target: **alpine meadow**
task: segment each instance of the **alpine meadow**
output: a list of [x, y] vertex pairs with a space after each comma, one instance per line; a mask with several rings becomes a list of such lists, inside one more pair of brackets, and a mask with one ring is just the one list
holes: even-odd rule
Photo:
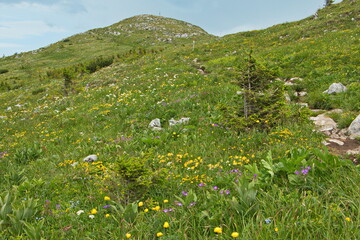
[[336, 4], [330, 1], [313, 15], [300, 21], [284, 23], [262, 30], [243, 32], [219, 37], [211, 35], [199, 27], [180, 20], [150, 15], [134, 16], [104, 28], [95, 29], [72, 36], [37, 50], [0, 58], [0, 239], [21, 240], [152, 239], [183, 240], [224, 239], [360, 239], [360, 52], [360, 1], [344, 0]]

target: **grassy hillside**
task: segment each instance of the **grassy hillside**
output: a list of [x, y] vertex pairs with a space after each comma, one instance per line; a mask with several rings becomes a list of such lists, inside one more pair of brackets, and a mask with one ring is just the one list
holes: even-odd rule
[[[342, 107], [347, 113], [359, 114], [359, 1], [345, 1], [318, 11], [317, 18], [311, 17], [298, 22], [281, 24], [265, 30], [240, 33], [218, 38], [208, 34], [196, 26], [172, 19], [146, 15], [130, 18], [106, 28], [92, 30], [69, 38], [40, 50], [0, 59], [1, 69], [8, 70], [0, 75], [0, 177], [0, 234], [6, 239], [237, 239], [355, 239], [359, 237], [359, 169], [348, 160], [331, 155], [321, 143], [324, 138], [309, 121], [310, 110], [297, 105], [296, 101], [306, 101], [313, 107], [328, 109]], [[264, 75], [282, 79], [271, 81], [266, 79], [254, 104], [265, 102], [247, 121], [254, 124], [246, 125], [241, 111], [245, 101], [239, 91], [247, 92], [239, 86], [239, 82], [249, 76], [248, 70], [259, 80]], [[349, 92], [329, 96], [321, 93], [333, 82], [341, 82], [348, 86]], [[290, 93], [293, 102], [285, 105], [283, 100], [270, 101], [274, 89]], [[283, 79], [300, 76], [305, 80], [294, 86], [282, 86]], [[160, 119], [162, 130], [153, 130], [148, 124], [155, 118]], [[291, 95], [296, 91], [308, 91], [307, 96], [298, 99]], [[256, 70], [250, 70], [249, 53], [252, 49]], [[173, 127], [169, 120], [190, 119]], [[82, 161], [89, 155], [96, 155], [97, 159], [92, 162]]]

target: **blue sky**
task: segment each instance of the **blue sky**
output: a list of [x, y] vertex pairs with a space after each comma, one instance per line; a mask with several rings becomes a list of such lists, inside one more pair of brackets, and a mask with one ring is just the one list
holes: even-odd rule
[[[298, 20], [314, 14], [316, 10], [323, 7], [325, 0], [126, 0], [0, 0], [0, 56], [38, 49], [75, 34], [95, 28], [107, 26], [132, 16], [142, 14], [151, 14], [174, 18], [192, 23], [201, 27], [209, 33], [220, 36], [231, 33], [265, 28], [276, 24]], [[342, 0], [335, 0], [336, 4]]]

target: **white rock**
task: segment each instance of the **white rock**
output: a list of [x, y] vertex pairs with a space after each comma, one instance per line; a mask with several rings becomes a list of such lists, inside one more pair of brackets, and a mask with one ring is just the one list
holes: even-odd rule
[[356, 155], [360, 154], [360, 147], [358, 147], [358, 148], [350, 150], [347, 151], [347, 154], [352, 155]]
[[348, 129], [348, 133], [349, 133], [351, 139], [353, 139], [359, 137], [360, 137], [360, 115], [358, 115], [353, 121], [350, 125]]
[[149, 124], [149, 127], [153, 128], [156, 127], [161, 128], [161, 123], [159, 118], [155, 118], [157, 119], [153, 119]]
[[328, 89], [322, 93], [330, 94], [334, 94], [337, 93], [346, 92], [347, 90], [347, 88], [341, 83], [334, 83], [330, 85], [329, 89]]
[[332, 118], [328, 117], [324, 114], [321, 114], [315, 117], [310, 117], [310, 118], [319, 129], [319, 131], [323, 132], [327, 131], [331, 131], [337, 128], [337, 124]]
[[303, 81], [303, 79], [299, 77], [294, 77], [289, 80], [291, 81], [295, 81], [295, 80], [299, 81]]
[[169, 120], [169, 125], [172, 126], [180, 124], [187, 123], [189, 122], [190, 118], [181, 118], [180, 120], [176, 120], [172, 119]]
[[328, 142], [330, 142], [338, 144], [338, 145], [343, 146], [344, 144], [345, 143], [341, 141], [336, 139], [328, 139]]
[[307, 92], [296, 92], [295, 91], [294, 96], [302, 97], [307, 95]]
[[90, 155], [86, 157], [82, 160], [85, 162], [92, 162], [97, 161], [97, 155]]

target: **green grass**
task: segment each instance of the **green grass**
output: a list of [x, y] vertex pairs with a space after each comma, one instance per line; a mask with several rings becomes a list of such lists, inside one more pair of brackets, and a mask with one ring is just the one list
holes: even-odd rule
[[[359, 48], [357, 43], [359, 2], [344, 1], [319, 11], [319, 19], [308, 18], [298, 22], [282, 24], [262, 31], [245, 32], [218, 38], [207, 34], [197, 27], [176, 20], [157, 17], [150, 30], [129, 27], [141, 23], [147, 16], [131, 18], [103, 29], [97, 29], [74, 36], [43, 49], [37, 53], [26, 53], [0, 59], [2, 69], [10, 70], [0, 75], [0, 128], [0, 200], [0, 235], [6, 239], [125, 239], [127, 233], [132, 235], [130, 239], [155, 239], [160, 231], [163, 239], [232, 239], [231, 234], [236, 231], [241, 239], [357, 239], [359, 235], [359, 168], [347, 160], [332, 156], [322, 145], [323, 136], [313, 131], [313, 126], [307, 118], [312, 113], [293, 104], [287, 105], [285, 117], [291, 118], [270, 129], [235, 130], [223, 109], [237, 109], [240, 88], [234, 84], [239, 72], [236, 67], [251, 48], [257, 61], [274, 70], [282, 79], [298, 76], [305, 79], [296, 88], [309, 92], [306, 101], [327, 104], [324, 108], [344, 108], [350, 115], [335, 116], [346, 125], [351, 117], [359, 114], [358, 77]], [[73, 70], [100, 57], [114, 57], [114, 63], [95, 72], [77, 71], [67, 97], [64, 92], [64, 81], [61, 74], [64, 69]], [[349, 92], [328, 96], [319, 94], [335, 81], [347, 84]], [[159, 41], [172, 35], [198, 32], [194, 50], [192, 38], [174, 38], [172, 42]], [[161, 120], [163, 131], [153, 131], [147, 126], [155, 117]], [[189, 123], [171, 127], [168, 122], [171, 118], [178, 119], [189, 116]], [[99, 159], [93, 163], [82, 162], [82, 158], [95, 153]], [[120, 29], [125, 33], [119, 36], [106, 34]], [[222, 233], [214, 233], [216, 227], [222, 228]], [[164, 222], [169, 222], [169, 228], [164, 228]], [[8, 191], [13, 197], [4, 198]], [[300, 172], [309, 166], [308, 172]]]

